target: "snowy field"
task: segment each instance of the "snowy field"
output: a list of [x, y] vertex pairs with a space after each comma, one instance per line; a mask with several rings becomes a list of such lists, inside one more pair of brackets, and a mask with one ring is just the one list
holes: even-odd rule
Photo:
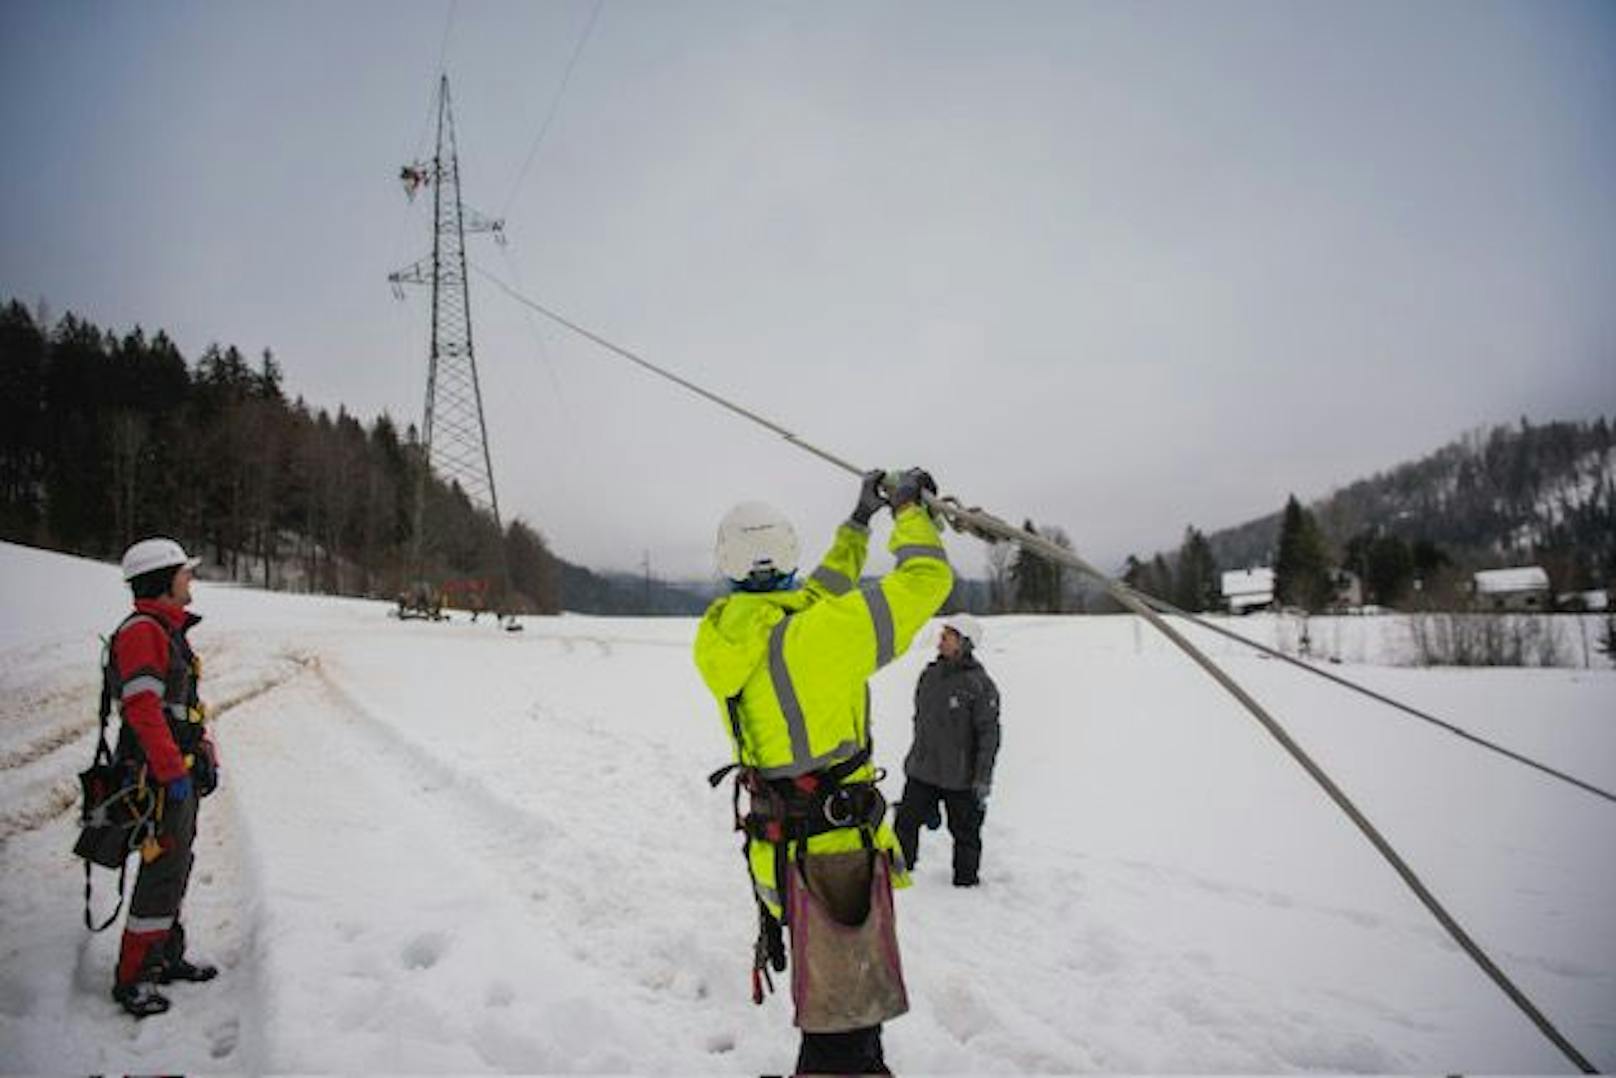
[[[98, 642], [127, 604], [113, 567], [0, 545], [0, 1070], [8, 1072], [598, 1072], [752, 1074], [789, 1068], [796, 1044], [787, 996], [755, 1009], [746, 996], [754, 911], [729, 824], [729, 798], [703, 780], [727, 756], [724, 726], [689, 662], [692, 621], [535, 617], [516, 635], [490, 625], [398, 623], [380, 603], [292, 597], [200, 584], [194, 609], [225, 778], [205, 807], [187, 918], [194, 946], [224, 968], [211, 986], [176, 985], [174, 1012], [136, 1024], [107, 998], [118, 932], [90, 936], [82, 926], [82, 868], [73, 858], [75, 774], [91, 757]], [[1454, 946], [1359, 835], [1251, 719], [1132, 618], [989, 618], [985, 662], [1003, 690], [1005, 731], [979, 891], [949, 888], [946, 832], [924, 833], [916, 886], [898, 896], [912, 1013], [887, 1027], [888, 1060], [906, 1074], [1114, 1072], [1566, 1072], [1570, 1066]], [[1616, 1069], [1616, 807], [1275, 662], [1246, 656], [1216, 638], [1206, 642], [1347, 789], [1466, 926], [1583, 1052]], [[1414, 670], [1344, 664], [1331, 668], [1609, 789], [1616, 786], [1616, 673], [1593, 670]], [[877, 758], [898, 772], [909, 738], [909, 692], [932, 647], [930, 635], [875, 680]], [[110, 874], [98, 870], [97, 913], [111, 910]]]

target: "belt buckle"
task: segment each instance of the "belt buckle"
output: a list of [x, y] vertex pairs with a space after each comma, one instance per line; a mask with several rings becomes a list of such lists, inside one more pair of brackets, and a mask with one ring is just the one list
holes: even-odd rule
[[[822, 804], [822, 813], [826, 820], [834, 827], [841, 828], [851, 826], [854, 821], [854, 815], [851, 792], [844, 787], [840, 787], [834, 792], [825, 798]], [[833, 811], [834, 802], [840, 802], [844, 808], [845, 816], [840, 818]]]

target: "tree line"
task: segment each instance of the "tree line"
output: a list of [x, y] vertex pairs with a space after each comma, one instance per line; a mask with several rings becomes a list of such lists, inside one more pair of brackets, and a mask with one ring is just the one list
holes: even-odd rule
[[[386, 413], [366, 425], [339, 406], [335, 414], [286, 396], [281, 366], [267, 349], [252, 363], [236, 347], [211, 344], [191, 364], [164, 331], [148, 336], [139, 326], [120, 336], [68, 312], [54, 322], [13, 300], [0, 309], [0, 538], [100, 558], [112, 558], [139, 536], [166, 533], [203, 553], [214, 576], [333, 593], [391, 597], [418, 575], [437, 581], [455, 577], [486, 579], [495, 601], [510, 610], [551, 611], [560, 607], [559, 566], [539, 532], [518, 518], [502, 530], [455, 485], [426, 476], [422, 564], [411, 564], [415, 498], [424, 455], [413, 423], [401, 431]], [[502, 580], [501, 554], [510, 578]]]
[[[1546, 569], [1557, 593], [1608, 587], [1616, 580], [1616, 432], [1606, 417], [1590, 421], [1520, 422], [1470, 433], [1423, 458], [1350, 484], [1313, 504], [1312, 513], [1325, 541], [1340, 554], [1341, 564], [1362, 575], [1394, 578], [1383, 603], [1409, 598], [1413, 580], [1431, 578], [1433, 550], [1445, 553], [1448, 573], [1534, 563]], [[1265, 564], [1275, 553], [1275, 539], [1283, 523], [1283, 511], [1208, 536], [1220, 563], [1231, 566]], [[1405, 555], [1416, 564], [1412, 573], [1400, 566]]]

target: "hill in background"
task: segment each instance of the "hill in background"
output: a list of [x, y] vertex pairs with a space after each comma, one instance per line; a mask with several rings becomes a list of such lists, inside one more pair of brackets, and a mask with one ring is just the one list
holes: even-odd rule
[[[1545, 566], [1557, 591], [1609, 586], [1616, 577], [1616, 445], [1610, 421], [1603, 417], [1591, 422], [1555, 422], [1534, 426], [1524, 418], [1516, 425], [1474, 431], [1424, 457], [1343, 487], [1308, 506], [1338, 557], [1352, 538], [1366, 532], [1395, 536], [1411, 543], [1424, 539], [1446, 551], [1461, 568], [1473, 569], [1533, 563]], [[1224, 569], [1273, 564], [1283, 511], [1276, 512], [1206, 536], [1217, 564]]]

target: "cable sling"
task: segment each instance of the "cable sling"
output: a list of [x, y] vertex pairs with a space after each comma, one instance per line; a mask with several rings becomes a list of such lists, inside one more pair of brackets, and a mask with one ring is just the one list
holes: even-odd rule
[[[957, 531], [992, 542], [1010, 541], [1046, 560], [1067, 566], [1098, 582], [1113, 599], [1151, 624], [1239, 702], [1324, 791], [1387, 862], [1455, 942], [1556, 1048], [1586, 1074], [1599, 1073], [1477, 944], [1356, 805], [1291, 736], [1283, 726], [1222, 669], [1162, 618], [1140, 594], [1100, 572], [1077, 554], [977, 508], [967, 508], [955, 498], [921, 493], [927, 508], [947, 521]], [[585, 328], [520, 293], [480, 267], [472, 267], [517, 302], [628, 361], [774, 433], [794, 445], [857, 477], [865, 471], [833, 454], [806, 441], [777, 424], [663, 368]]]

